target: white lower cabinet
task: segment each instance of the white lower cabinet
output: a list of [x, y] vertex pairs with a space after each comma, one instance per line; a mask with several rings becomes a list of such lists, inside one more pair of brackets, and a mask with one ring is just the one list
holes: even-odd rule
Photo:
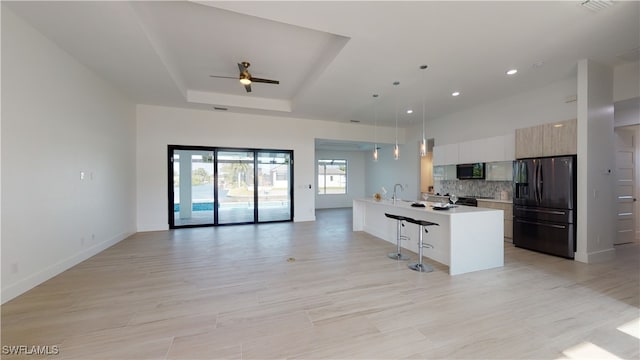
[[495, 209], [499, 209], [503, 210], [504, 214], [504, 237], [506, 241], [512, 242], [513, 232], [513, 204], [499, 201], [483, 200], [478, 199], [478, 207], [485, 208]]

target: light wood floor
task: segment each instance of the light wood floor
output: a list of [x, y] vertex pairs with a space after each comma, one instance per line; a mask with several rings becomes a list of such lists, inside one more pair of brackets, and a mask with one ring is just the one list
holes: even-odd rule
[[406, 269], [406, 262], [397, 262], [385, 256], [395, 248], [391, 244], [361, 232], [352, 232], [350, 209], [317, 211], [317, 222], [269, 224], [138, 233], [2, 306], [2, 345], [58, 345], [61, 354], [45, 358], [84, 359], [171, 359], [376, 358], [380, 359], [423, 358], [479, 358], [532, 359], [585, 358], [590, 352], [630, 359], [640, 358], [640, 340], [616, 328], [630, 323], [637, 328], [639, 314], [639, 244], [617, 246], [617, 258], [613, 262], [589, 265], [523, 250], [505, 243], [505, 267], [452, 277], [437, 263], [433, 273], [417, 273]]

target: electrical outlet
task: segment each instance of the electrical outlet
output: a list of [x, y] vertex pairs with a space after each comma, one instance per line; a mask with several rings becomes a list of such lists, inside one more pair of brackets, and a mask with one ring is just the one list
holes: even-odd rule
[[18, 263], [12, 263], [11, 267], [11, 271], [13, 274], [17, 274], [19, 272], [19, 268]]
[[82, 171], [80, 173], [80, 180], [84, 180], [85, 178], [85, 173], [86, 172]]
[[85, 242], [85, 240], [84, 235], [83, 238], [82, 236], [80, 240], [81, 246], [84, 246]]
[[95, 235], [93, 232], [91, 235], [91, 239], [92, 241], [95, 240]]

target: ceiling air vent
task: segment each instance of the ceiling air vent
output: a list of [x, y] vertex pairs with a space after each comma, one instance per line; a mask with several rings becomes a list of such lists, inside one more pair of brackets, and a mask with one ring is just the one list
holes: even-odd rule
[[227, 111], [228, 109], [229, 108], [223, 107], [214, 106], [214, 110], [223, 111]]
[[580, 3], [580, 5], [587, 9], [595, 12], [603, 10], [612, 6], [613, 5], [613, 1], [609, 0], [585, 0]]

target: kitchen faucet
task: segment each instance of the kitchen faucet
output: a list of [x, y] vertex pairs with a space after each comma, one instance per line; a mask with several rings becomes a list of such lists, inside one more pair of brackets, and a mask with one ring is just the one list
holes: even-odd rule
[[392, 196], [394, 206], [396, 204], [397, 194], [397, 189], [399, 186], [401, 191], [405, 190], [404, 189], [404, 186], [401, 184], [398, 183], [394, 185], [393, 195]]

